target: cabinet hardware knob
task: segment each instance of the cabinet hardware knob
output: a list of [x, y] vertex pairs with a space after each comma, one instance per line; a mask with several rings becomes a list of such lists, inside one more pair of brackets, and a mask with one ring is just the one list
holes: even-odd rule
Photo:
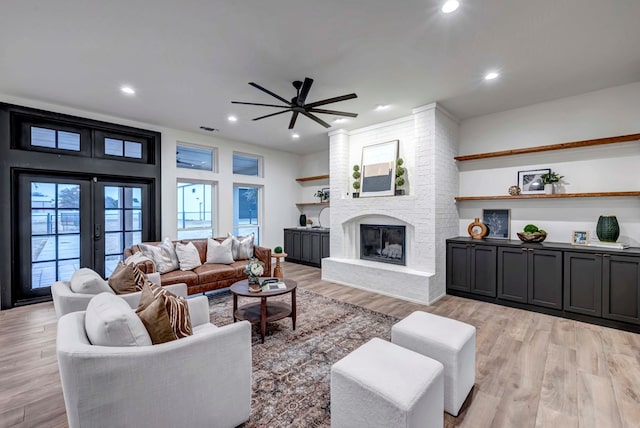
[[609, 257], [612, 255], [607, 254], [603, 254], [603, 257]]
[[535, 250], [533, 248], [529, 248], [528, 251], [532, 252]]

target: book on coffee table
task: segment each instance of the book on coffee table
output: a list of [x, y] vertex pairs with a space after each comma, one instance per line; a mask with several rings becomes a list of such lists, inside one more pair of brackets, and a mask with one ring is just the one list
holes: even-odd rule
[[280, 281], [272, 281], [266, 280], [263, 282], [262, 289], [263, 291], [267, 291], [282, 290], [286, 289], [286, 285], [284, 282]]

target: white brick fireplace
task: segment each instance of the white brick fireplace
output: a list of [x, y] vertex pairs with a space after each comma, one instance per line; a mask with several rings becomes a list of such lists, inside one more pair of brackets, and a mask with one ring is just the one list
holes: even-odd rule
[[[338, 130], [330, 133], [331, 244], [331, 257], [322, 260], [322, 279], [329, 281], [364, 289], [416, 302], [432, 304], [445, 294], [445, 238], [458, 235], [458, 216], [454, 200], [458, 187], [458, 171], [453, 157], [457, 154], [457, 121], [435, 103], [414, 110], [411, 116], [353, 131]], [[362, 146], [399, 139], [399, 156], [403, 158], [407, 170], [404, 196], [352, 198], [352, 166], [360, 163]], [[405, 246], [406, 265], [402, 266], [360, 259], [360, 224], [402, 225], [406, 227]]]

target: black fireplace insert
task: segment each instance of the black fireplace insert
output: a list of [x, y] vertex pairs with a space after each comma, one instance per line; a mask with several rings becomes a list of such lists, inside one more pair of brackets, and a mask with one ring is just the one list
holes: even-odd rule
[[393, 225], [384, 225], [360, 224], [360, 258], [364, 260], [368, 260], [401, 265], [405, 265], [405, 226]]

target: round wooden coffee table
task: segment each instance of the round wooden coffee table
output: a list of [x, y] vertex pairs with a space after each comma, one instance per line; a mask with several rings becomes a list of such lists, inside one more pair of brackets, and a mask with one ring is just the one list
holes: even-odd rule
[[[296, 292], [297, 284], [294, 280], [286, 279], [280, 279], [286, 284], [286, 289], [256, 292], [249, 292], [247, 279], [235, 283], [229, 288], [233, 296], [233, 311], [234, 323], [238, 320], [246, 320], [254, 324], [260, 323], [261, 340], [264, 344], [266, 329], [266, 323], [276, 321], [287, 317], [291, 317], [293, 330], [295, 330], [296, 316]], [[268, 302], [267, 298], [291, 293], [291, 305], [284, 302]], [[253, 303], [238, 307], [238, 296], [253, 298], [259, 298], [260, 302]]]

